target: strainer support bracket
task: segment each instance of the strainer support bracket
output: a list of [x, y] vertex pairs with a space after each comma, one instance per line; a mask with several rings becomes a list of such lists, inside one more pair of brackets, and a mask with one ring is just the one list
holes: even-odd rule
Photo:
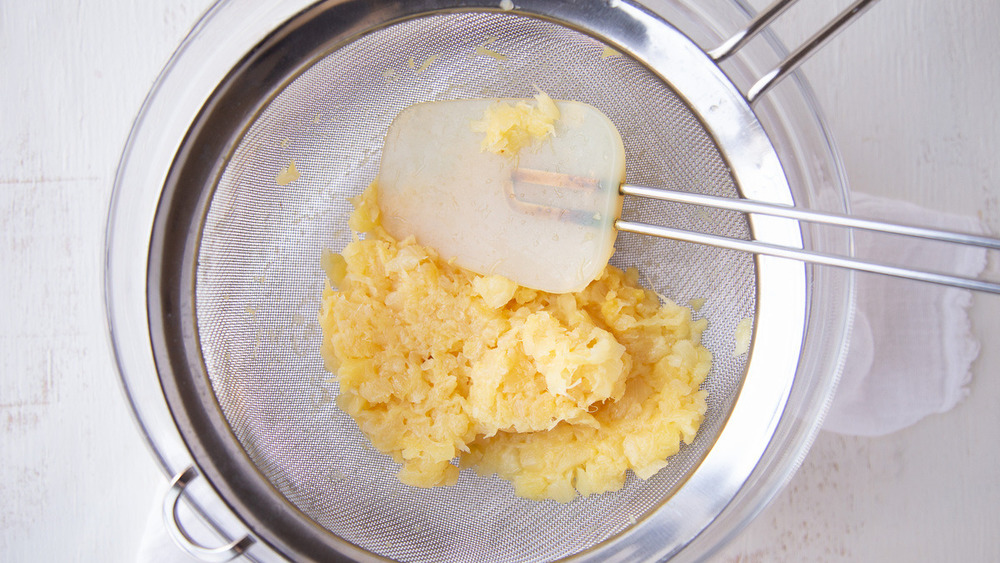
[[256, 541], [248, 535], [217, 548], [207, 548], [196, 542], [184, 529], [179, 520], [178, 507], [180, 499], [187, 485], [200, 474], [194, 466], [190, 466], [172, 479], [170, 487], [164, 496], [163, 507], [163, 517], [166, 530], [176, 544], [186, 552], [199, 560], [211, 563], [219, 563], [232, 560], [241, 555]]
[[[802, 63], [821, 48], [831, 39], [875, 4], [878, 0], [857, 0], [852, 4], [755, 82], [745, 95], [751, 105], [778, 82], [798, 68]], [[741, 29], [707, 54], [718, 64], [729, 57], [765, 29], [798, 0], [775, 0]]]

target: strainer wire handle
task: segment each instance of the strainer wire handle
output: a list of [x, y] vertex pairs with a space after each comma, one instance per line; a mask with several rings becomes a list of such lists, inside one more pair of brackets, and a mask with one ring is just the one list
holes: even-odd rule
[[[765, 93], [800, 66], [807, 59], [822, 47], [838, 33], [872, 7], [879, 0], [857, 0], [759, 79], [749, 90], [746, 95], [747, 101], [752, 105]], [[739, 31], [707, 54], [717, 63], [729, 57], [762, 31], [798, 0], [777, 0], [761, 12]]]
[[708, 54], [716, 63], [720, 63], [735, 53], [748, 42], [755, 37], [794, 4], [798, 0], [777, 0], [760, 12], [744, 27], [714, 49], [710, 50]]
[[[755, 241], [736, 239], [681, 229], [617, 220], [614, 227], [620, 231], [671, 239], [831, 266], [991, 293], [1000, 294], [1000, 284], [977, 279], [883, 264], [842, 256], [827, 254]], [[818, 212], [757, 202], [637, 186], [623, 185], [620, 192], [629, 195], [744, 212], [771, 215], [804, 221], [851, 228], [858, 228], [892, 234], [917, 237], [931, 240], [1000, 249], [1000, 240], [983, 236], [868, 220], [839, 214]]]
[[179, 521], [178, 506], [185, 487], [200, 474], [195, 467], [190, 466], [174, 477], [164, 498], [162, 513], [166, 530], [176, 544], [190, 555], [202, 561], [216, 563], [229, 561], [243, 554], [256, 541], [249, 536], [245, 536], [226, 545], [216, 548], [208, 548], [198, 544], [184, 529]]

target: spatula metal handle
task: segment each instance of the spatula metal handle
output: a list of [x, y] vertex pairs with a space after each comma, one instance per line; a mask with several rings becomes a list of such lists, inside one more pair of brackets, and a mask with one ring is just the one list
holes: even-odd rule
[[[618, 220], [614, 226], [620, 231], [672, 239], [837, 267], [957, 287], [1000, 295], [1000, 284], [971, 278], [877, 263], [843, 256], [833, 255], [753, 241], [725, 237], [681, 229]], [[712, 196], [630, 185], [623, 185], [620, 190], [623, 194], [685, 204], [689, 204], [749, 213], [762, 214], [834, 226], [860, 229], [950, 243], [977, 246], [996, 250], [1000, 249], [1000, 240], [985, 236], [870, 220], [841, 214], [810, 211], [791, 207], [746, 200]]]
[[886, 233], [982, 247], [1000, 250], [1000, 240], [985, 236], [930, 228], [926, 227], [891, 223], [861, 218], [843, 214], [805, 210], [800, 208], [772, 204], [750, 200], [723, 197], [630, 185], [622, 185], [620, 191], [625, 195], [640, 197], [749, 213], [756, 213], [842, 227], [862, 229]]

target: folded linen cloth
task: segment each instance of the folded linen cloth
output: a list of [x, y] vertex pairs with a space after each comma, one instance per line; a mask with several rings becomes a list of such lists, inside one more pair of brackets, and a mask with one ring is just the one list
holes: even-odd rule
[[[968, 312], [972, 299], [971, 291], [871, 274], [858, 274], [856, 278], [856, 318], [845, 367], [836, 393], [822, 429], [843, 434], [865, 436], [885, 435], [911, 425], [929, 415], [948, 411], [967, 396], [971, 365], [978, 355], [979, 343], [972, 333]], [[986, 250], [978, 247], [930, 242], [910, 237], [902, 237], [855, 230], [856, 255], [866, 260], [937, 271], [970, 277], [977, 277], [986, 266]], [[906, 202], [856, 193], [852, 195], [852, 214], [868, 218], [982, 235], [986, 230], [978, 218], [941, 213]]]

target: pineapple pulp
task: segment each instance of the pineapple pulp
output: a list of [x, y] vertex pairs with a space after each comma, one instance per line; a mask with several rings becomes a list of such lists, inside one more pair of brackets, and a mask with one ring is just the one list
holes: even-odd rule
[[471, 123], [471, 131], [485, 133], [480, 149], [502, 155], [516, 156], [522, 148], [555, 133], [555, 123], [560, 117], [560, 111], [550, 96], [539, 89], [535, 97], [535, 106], [523, 100], [516, 103], [500, 102], [488, 107], [482, 118]]
[[693, 439], [706, 409], [704, 391], [698, 389], [708, 372], [712, 356], [698, 341], [707, 321], [692, 321], [690, 311], [639, 287], [637, 270], [622, 271], [610, 266], [584, 290], [571, 294], [551, 294], [520, 287], [500, 276], [482, 276], [440, 260], [433, 249], [417, 245], [413, 238], [396, 242], [381, 226], [374, 184], [356, 199], [351, 228], [368, 234], [351, 242], [340, 255], [328, 254], [322, 259], [329, 278], [319, 316], [323, 332], [322, 357], [339, 382], [338, 406], [351, 415], [374, 446], [400, 463], [399, 479], [408, 484], [425, 487], [454, 484], [460, 472], [454, 461], [487, 475], [495, 473], [512, 482], [518, 496], [562, 501], [621, 488], [628, 470], [643, 479], [655, 474], [680, 445]]

